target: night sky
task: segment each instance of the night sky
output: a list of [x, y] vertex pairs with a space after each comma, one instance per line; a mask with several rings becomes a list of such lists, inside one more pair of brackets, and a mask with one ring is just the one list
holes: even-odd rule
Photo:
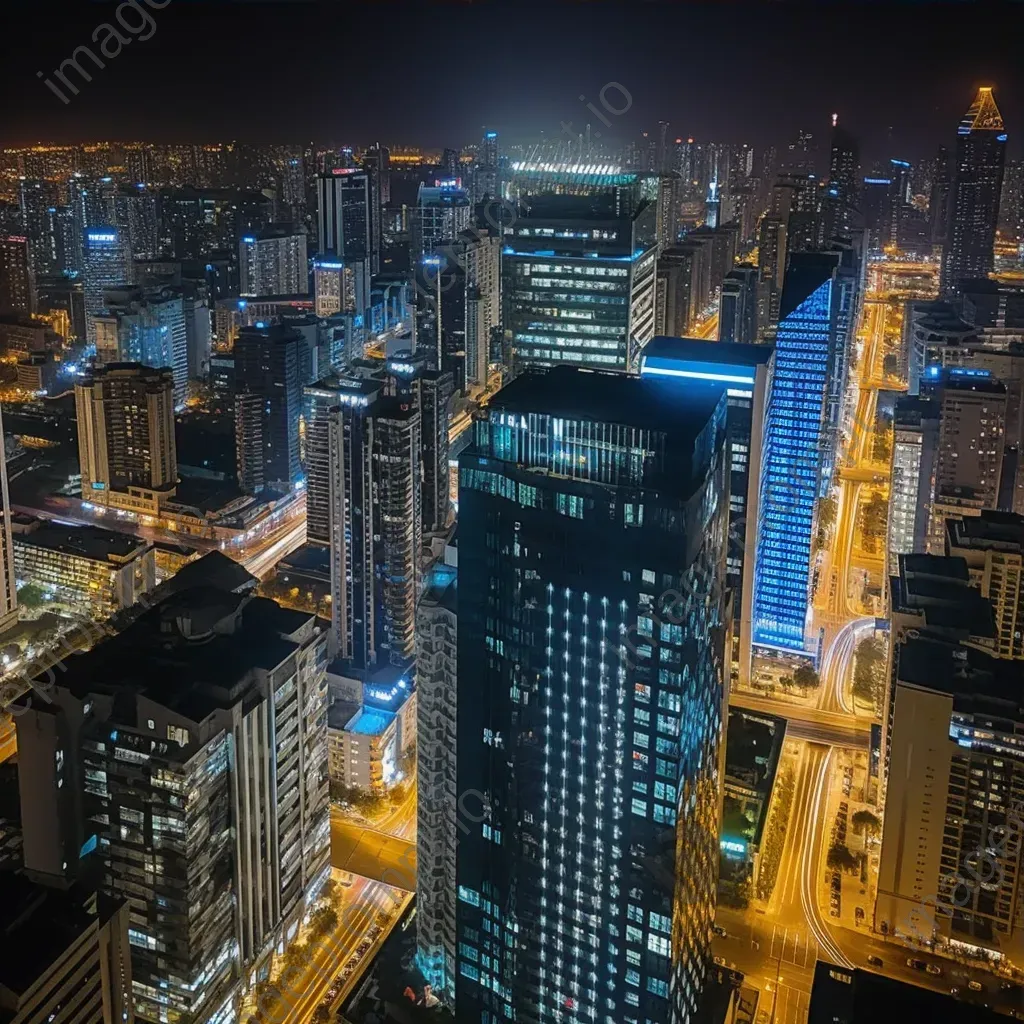
[[[115, 14], [115, 2], [26, 2], [18, 4], [18, 27], [7, 26], [0, 142], [120, 140], [183, 141], [321, 141], [459, 146], [478, 139], [482, 125], [498, 129], [508, 139], [560, 134], [560, 121], [603, 128], [578, 97], [595, 102], [603, 84], [617, 81], [629, 91], [633, 104], [604, 131], [628, 139], [666, 119], [673, 135], [764, 145], [789, 141], [800, 127], [824, 136], [832, 110], [861, 139], [863, 162], [893, 156], [917, 159], [932, 155], [938, 142], [949, 141], [978, 84], [993, 84], [1010, 134], [1012, 154], [1024, 153], [1024, 66], [1020, 57], [1024, 11], [1017, 3], [903, 3], [765, 0], [759, 3], [568, 2], [387, 2], [361, 4], [266, 0], [166, 0], [164, 9], [150, 11], [157, 27], [148, 41], [135, 38], [64, 106], [36, 75], [54, 69]], [[611, 91], [612, 107], [623, 102]]]

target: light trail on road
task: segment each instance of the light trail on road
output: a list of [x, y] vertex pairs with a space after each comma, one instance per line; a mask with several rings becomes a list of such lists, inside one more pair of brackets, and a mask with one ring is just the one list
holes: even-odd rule
[[826, 951], [835, 963], [852, 969], [854, 965], [833, 940], [829, 930], [821, 917], [817, 892], [821, 858], [823, 824], [822, 819], [822, 802], [829, 765], [834, 753], [832, 748], [821, 760], [817, 772], [816, 782], [812, 780], [814, 799], [809, 819], [802, 859], [801, 902], [808, 925], [822, 949]]

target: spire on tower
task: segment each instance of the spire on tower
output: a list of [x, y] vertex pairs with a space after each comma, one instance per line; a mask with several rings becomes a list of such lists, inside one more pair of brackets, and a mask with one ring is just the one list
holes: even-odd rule
[[978, 92], [971, 106], [961, 120], [958, 130], [958, 134], [967, 134], [973, 131], [1004, 131], [1004, 123], [994, 100], [991, 87], [981, 87]]

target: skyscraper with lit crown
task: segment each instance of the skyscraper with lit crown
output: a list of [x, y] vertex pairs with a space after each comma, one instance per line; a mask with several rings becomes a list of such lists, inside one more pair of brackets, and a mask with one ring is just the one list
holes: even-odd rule
[[998, 219], [1003, 178], [1007, 133], [990, 87], [982, 87], [958, 126], [953, 175], [939, 289], [944, 296], [957, 295], [961, 279], [986, 277], [994, 267], [993, 249]]

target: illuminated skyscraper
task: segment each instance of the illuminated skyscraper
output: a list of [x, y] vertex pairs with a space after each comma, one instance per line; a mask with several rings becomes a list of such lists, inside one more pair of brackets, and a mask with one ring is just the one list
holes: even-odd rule
[[897, 398], [895, 404], [890, 508], [888, 526], [889, 573], [896, 572], [898, 554], [925, 552], [929, 523], [928, 512], [933, 491], [935, 460], [938, 442], [939, 406], [935, 400], [917, 395], [905, 395]]
[[766, 416], [757, 542], [752, 635], [754, 645], [800, 653], [805, 649], [805, 625], [809, 595], [811, 539], [816, 502], [821, 490], [828, 423], [828, 399], [841, 297], [838, 255], [822, 253], [793, 253], [783, 289], [776, 338], [775, 367]]
[[421, 520], [422, 486], [420, 412], [409, 398], [388, 395], [385, 380], [349, 378], [338, 383], [335, 405], [329, 409], [326, 425], [329, 541], [331, 558], [332, 620], [340, 655], [354, 672], [365, 672], [386, 663], [407, 668], [415, 655], [415, 608], [419, 590], [419, 558], [422, 539]]
[[85, 230], [83, 256], [83, 275], [87, 341], [94, 345], [96, 340], [95, 318], [104, 308], [104, 294], [107, 289], [121, 287], [134, 282], [134, 267], [125, 235], [117, 227], [98, 227]]
[[859, 155], [857, 141], [852, 135], [838, 124], [838, 116], [833, 114], [833, 122], [828, 183], [825, 202], [827, 229], [826, 240], [836, 236], [849, 237], [855, 223], [861, 219], [854, 211], [859, 206], [857, 170], [858, 172]]
[[458, 634], [457, 781], [451, 796], [464, 794], [458, 813], [467, 826], [456, 853], [456, 1012], [459, 1020], [693, 1022], [707, 972], [717, 879], [723, 682], [724, 573], [728, 508], [725, 469], [726, 396], [724, 389], [700, 389], [685, 403], [669, 380], [559, 367], [547, 373], [527, 370], [490, 401], [487, 419], [475, 422], [474, 444], [460, 459]]
[[104, 310], [95, 317], [97, 363], [101, 365], [130, 362], [158, 368], [169, 368], [173, 371], [175, 407], [183, 406], [187, 398], [189, 374], [185, 301], [180, 289], [159, 289], [146, 291], [135, 288], [109, 289], [104, 292]]
[[414, 263], [425, 255], [432, 255], [444, 242], [451, 243], [469, 227], [472, 210], [469, 194], [463, 189], [459, 178], [436, 179], [434, 186], [420, 185], [411, 228], [412, 245], [411, 254]]
[[59, 208], [59, 197], [57, 183], [50, 181], [21, 178], [19, 190], [19, 202], [22, 227], [30, 245], [30, 264], [35, 277], [59, 273], [63, 268], [63, 238]]
[[359, 314], [363, 314], [369, 306], [371, 275], [371, 199], [369, 175], [358, 168], [337, 168], [331, 173], [320, 175], [317, 180], [318, 198], [318, 251], [320, 255], [333, 254], [343, 263], [353, 267], [358, 262], [365, 263], [366, 269], [362, 275], [363, 291], [357, 300]]
[[[297, 612], [255, 595], [256, 579], [217, 551], [184, 569], [157, 602], [122, 631], [72, 660], [48, 695], [18, 717], [21, 791], [27, 868], [57, 878], [96, 872], [103, 892], [130, 905], [129, 935], [136, 1020], [156, 1023], [170, 1014], [211, 1024], [236, 1022], [239, 991], [267, 973], [275, 951], [296, 931], [330, 874], [330, 812], [327, 771], [327, 637], [314, 614]], [[97, 1007], [77, 1020], [106, 1020]]]
[[240, 295], [248, 297], [303, 295], [308, 294], [308, 278], [307, 251], [305, 230], [291, 225], [273, 225], [256, 234], [243, 236], [239, 245]]
[[173, 499], [178, 482], [174, 428], [173, 376], [170, 370], [149, 368], [135, 363], [120, 363], [100, 368], [75, 386], [82, 496], [83, 500], [97, 504], [128, 509], [141, 514], [157, 515], [164, 504]]
[[961, 120], [958, 130], [939, 290], [944, 295], [956, 295], [961, 279], [987, 276], [994, 266], [993, 248], [998, 220], [1007, 135], [990, 87], [980, 89], [972, 105]]
[[380, 265], [382, 241], [382, 220], [383, 206], [390, 202], [390, 151], [378, 143], [363, 154], [362, 168], [368, 176], [369, 192], [369, 209], [370, 217], [369, 234], [370, 271], [374, 276], [380, 272]]
[[480, 145], [473, 171], [473, 202], [481, 202], [488, 197], [495, 199], [500, 198], [500, 180], [498, 135], [497, 131], [486, 131]]
[[743, 344], [753, 344], [757, 337], [757, 268], [749, 264], [740, 264], [727, 273], [722, 283], [721, 290], [719, 320], [719, 340], [725, 342], [735, 342]]
[[314, 311], [317, 317], [325, 318], [337, 313], [364, 314], [358, 309], [361, 297], [368, 293], [366, 278], [368, 267], [366, 260], [356, 260], [346, 264], [333, 254], [322, 254], [313, 261], [314, 293]]
[[933, 489], [929, 497], [930, 522], [927, 549], [931, 554], [943, 554], [946, 539], [945, 518], [976, 514], [983, 509], [995, 509], [998, 503], [1004, 459], [1004, 442], [1007, 412], [1007, 387], [993, 378], [988, 370], [971, 367], [951, 367], [945, 370], [933, 365], [927, 369], [921, 383], [921, 395], [934, 397], [939, 408], [939, 431], [935, 461]]
[[457, 622], [457, 570], [449, 565], [436, 565], [429, 574], [417, 612], [417, 651], [416, 674], [417, 712], [417, 877], [416, 881], [417, 917], [416, 935], [419, 965], [430, 983], [450, 1005], [454, 1001], [455, 971], [456, 851], [459, 837], [456, 794]]
[[27, 237], [20, 235], [0, 235], [0, 315], [19, 314], [26, 316], [35, 311], [34, 277], [32, 273], [29, 243]]
[[[656, 190], [658, 177], [645, 179], [611, 168], [572, 167], [551, 172], [544, 181], [537, 174], [526, 186], [529, 204], [506, 234], [503, 255], [503, 293], [515, 363], [519, 366], [573, 364], [608, 369], [626, 369], [636, 365], [642, 347], [655, 335], [655, 268], [657, 253], [657, 194], [646, 192], [648, 183]], [[551, 194], [546, 188], [570, 190], [573, 194]]]

